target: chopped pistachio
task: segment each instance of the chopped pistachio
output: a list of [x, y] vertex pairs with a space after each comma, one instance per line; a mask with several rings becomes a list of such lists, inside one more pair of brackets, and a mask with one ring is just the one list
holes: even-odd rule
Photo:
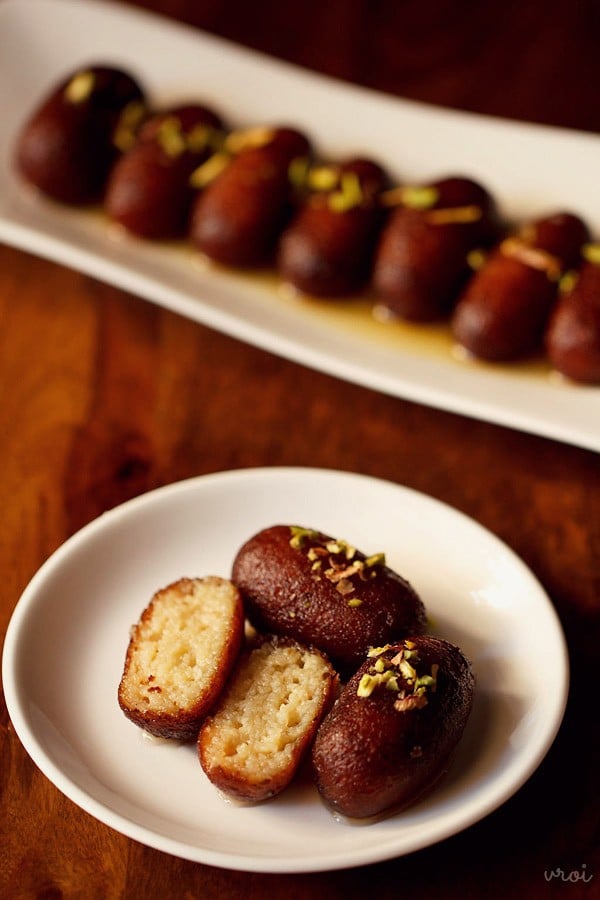
[[356, 597], [349, 600], [348, 601], [348, 606], [352, 608], [356, 608], [362, 605], [363, 601], [360, 598]]
[[64, 91], [65, 100], [74, 105], [78, 105], [88, 99], [94, 89], [95, 81], [95, 74], [91, 71], [88, 70], [77, 73], [69, 82]]
[[373, 693], [379, 682], [378, 678], [367, 673], [362, 675], [357, 688], [357, 696], [362, 697], [368, 697]]
[[290, 526], [290, 531], [292, 536], [289, 543], [292, 548], [297, 549], [301, 549], [306, 541], [310, 539], [314, 539], [318, 537], [318, 532], [313, 529], [306, 528], [299, 526]]
[[113, 136], [113, 143], [122, 153], [128, 150], [135, 144], [137, 129], [146, 113], [146, 108], [142, 102], [138, 101], [130, 101], [125, 107], [118, 120]]
[[413, 650], [416, 646], [415, 642], [414, 642], [410, 640], [405, 640], [404, 642], [404, 646], [406, 649]]
[[322, 560], [318, 559], [312, 563], [311, 568], [312, 571], [317, 571], [321, 568], [322, 564]]
[[586, 243], [582, 249], [582, 255], [585, 260], [593, 264], [600, 265], [600, 242]]
[[196, 168], [192, 173], [189, 180], [190, 185], [195, 188], [201, 189], [205, 187], [209, 184], [226, 168], [230, 161], [230, 156], [224, 153], [218, 152], [210, 156], [208, 160]]
[[360, 205], [363, 201], [363, 194], [360, 181], [355, 172], [344, 172], [341, 177], [340, 190], [336, 191], [329, 196], [328, 203], [329, 207], [335, 212], [342, 213]]
[[427, 216], [427, 221], [432, 224], [444, 225], [445, 224], [466, 224], [478, 221], [482, 218], [482, 209], [475, 205], [468, 205], [469, 206], [443, 208], [431, 210]]
[[381, 673], [386, 670], [386, 664], [387, 660], [383, 657], [379, 655], [374, 666], [376, 672]]
[[428, 704], [427, 699], [425, 695], [412, 694], [403, 698], [398, 698], [394, 704], [394, 709], [400, 712], [405, 712], [414, 709], [422, 708]]
[[161, 148], [168, 157], [173, 158], [179, 157], [186, 149], [186, 141], [182, 131], [180, 121], [174, 116], [167, 116], [160, 125], [157, 131], [156, 138]]
[[413, 681], [417, 675], [416, 671], [413, 666], [404, 659], [402, 659], [399, 664], [399, 669], [404, 678], [408, 681]]
[[435, 187], [429, 186], [406, 186], [401, 189], [402, 193], [402, 204], [407, 207], [412, 209], [421, 210], [431, 209], [439, 199], [439, 192]]
[[310, 169], [307, 176], [307, 182], [310, 189], [317, 191], [326, 191], [333, 190], [338, 183], [339, 177], [339, 171], [336, 167], [323, 165], [324, 166], [316, 166]]
[[486, 260], [486, 252], [478, 248], [470, 251], [467, 255], [466, 260], [468, 265], [473, 271], [477, 271], [482, 268]]
[[569, 293], [574, 287], [578, 280], [578, 272], [569, 269], [560, 279], [559, 284], [559, 290], [561, 294]]
[[400, 690], [400, 685], [396, 676], [391, 673], [391, 677], [386, 681], [385, 687], [390, 690], [393, 690], [397, 692]]
[[336, 585], [336, 589], [341, 595], [346, 595], [354, 591], [354, 586], [350, 580], [346, 578], [342, 578]]
[[418, 676], [415, 682], [415, 689], [418, 690], [421, 688], [427, 688], [435, 685], [435, 680], [432, 676], [428, 675]]
[[347, 579], [351, 577], [359, 571], [360, 571], [361, 567], [360, 561], [357, 561], [344, 568], [333, 566], [325, 572], [331, 581], [335, 582]]
[[342, 551], [342, 543], [334, 540], [326, 542], [325, 547], [329, 553], [336, 554]]
[[400, 665], [403, 659], [404, 655], [404, 650], [402, 649], [391, 659], [391, 663], [396, 666]]
[[231, 132], [224, 141], [225, 149], [232, 154], [236, 154], [248, 149], [254, 149], [262, 147], [270, 143], [273, 139], [275, 133], [273, 129], [265, 126], [257, 126], [257, 127]]
[[368, 650], [367, 657], [370, 658], [376, 657], [380, 655], [390, 648], [391, 645], [387, 644], [379, 647], [373, 647]]
[[555, 256], [537, 247], [531, 245], [521, 237], [511, 236], [502, 241], [499, 248], [501, 253], [537, 270], [545, 272], [550, 281], [559, 281], [562, 273], [560, 260]]
[[366, 558], [364, 562], [366, 567], [373, 567], [379, 565], [385, 565], [386, 558], [385, 553], [381, 552], [372, 555]]

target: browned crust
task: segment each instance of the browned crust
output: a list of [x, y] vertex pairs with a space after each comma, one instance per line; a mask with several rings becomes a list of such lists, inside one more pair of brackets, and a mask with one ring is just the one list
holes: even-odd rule
[[[341, 594], [339, 582], [332, 582], [326, 577], [317, 577], [307, 553], [290, 546], [291, 525], [275, 525], [261, 531], [244, 544], [234, 559], [232, 578], [241, 590], [248, 618], [261, 631], [288, 636], [304, 644], [317, 646], [340, 668], [353, 671], [360, 665], [368, 648], [411, 634], [419, 634], [425, 630], [426, 619], [424, 606], [414, 589], [406, 580], [385, 565], [377, 566], [377, 577], [367, 580], [353, 579], [354, 588], [351, 594]], [[319, 534], [319, 542], [332, 540], [327, 535]], [[356, 558], [364, 560], [366, 555], [356, 550]], [[348, 605], [351, 600], [360, 600], [357, 606]]]
[[[313, 746], [312, 759], [319, 791], [326, 803], [338, 812], [352, 818], [366, 818], [407, 807], [429, 792], [447, 771], [470, 714], [474, 690], [474, 678], [467, 660], [459, 649], [445, 641], [429, 636], [418, 636], [410, 641], [419, 656], [418, 671], [430, 670], [433, 665], [439, 666], [436, 689], [428, 693], [426, 705], [402, 710], [394, 690], [377, 689], [368, 697], [359, 697], [357, 692], [362, 676], [372, 668], [375, 659], [368, 659], [347, 684], [336, 704], [321, 724]], [[391, 660], [403, 645], [397, 642], [382, 655]]]

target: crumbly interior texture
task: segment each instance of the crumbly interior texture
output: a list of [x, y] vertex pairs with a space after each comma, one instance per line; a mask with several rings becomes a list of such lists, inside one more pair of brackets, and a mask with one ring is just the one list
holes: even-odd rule
[[121, 686], [121, 698], [129, 707], [160, 714], [174, 714], [193, 706], [205, 685], [210, 684], [222, 662], [224, 649], [231, 637], [231, 625], [237, 602], [237, 591], [230, 582], [215, 577], [202, 579], [183, 579], [158, 593], [133, 632], [127, 670]]
[[252, 783], [271, 778], [295, 762], [298, 752], [298, 745], [312, 729], [315, 718], [321, 714], [331, 680], [331, 669], [322, 655], [301, 647], [266, 644], [253, 651], [239, 670], [224, 701], [212, 719], [209, 732], [203, 745], [204, 759], [208, 765], [232, 772]]

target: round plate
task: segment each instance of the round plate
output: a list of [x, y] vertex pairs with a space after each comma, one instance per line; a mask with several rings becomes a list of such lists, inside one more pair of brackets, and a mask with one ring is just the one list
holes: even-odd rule
[[[148, 493], [107, 513], [68, 540], [39, 570], [21, 597], [8, 628], [3, 657], [3, 682], [8, 709], [19, 738], [38, 767], [65, 795], [100, 821], [142, 843], [187, 859], [234, 869], [270, 872], [315, 871], [361, 865], [410, 853], [462, 830], [498, 807], [530, 777], [552, 743], [563, 715], [568, 683], [568, 659], [563, 635], [552, 605], [531, 572], [504, 544], [472, 520], [437, 501], [397, 485], [354, 474], [303, 468], [263, 468], [221, 473], [189, 480]], [[363, 827], [334, 820], [311, 784], [303, 780], [263, 805], [240, 806], [225, 801], [203, 775], [193, 746], [151, 741], [122, 715], [116, 700], [130, 628], [157, 589], [182, 576], [228, 575], [237, 549], [251, 534], [274, 523], [299, 523], [346, 539], [368, 553], [385, 550], [389, 564], [412, 582], [426, 604], [433, 632], [459, 645], [471, 660], [478, 684], [473, 711], [450, 773], [426, 800], [399, 814]]]

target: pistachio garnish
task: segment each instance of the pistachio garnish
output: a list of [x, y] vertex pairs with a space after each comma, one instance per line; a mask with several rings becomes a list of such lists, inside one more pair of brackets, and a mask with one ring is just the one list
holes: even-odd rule
[[319, 533], [315, 530], [299, 526], [290, 526], [291, 537], [289, 543], [293, 549], [302, 549], [302, 548], [307, 540], [313, 540], [317, 538]]
[[373, 692], [376, 686], [379, 684], [379, 680], [375, 677], [366, 673], [364, 673], [361, 678], [357, 690], [357, 696], [362, 697], [369, 697]]
[[441, 225], [448, 224], [466, 224], [478, 221], [482, 218], [482, 211], [481, 207], [474, 205], [466, 205], [468, 206], [441, 208], [432, 210], [427, 213], [426, 220], [431, 224]]
[[391, 644], [387, 644], [380, 647], [374, 647], [370, 648], [367, 654], [368, 658], [378, 657], [383, 653], [390, 648]]
[[161, 122], [156, 134], [156, 139], [160, 147], [168, 157], [175, 159], [185, 152], [186, 148], [186, 139], [183, 133], [179, 119], [174, 116], [168, 116]]
[[412, 694], [402, 698], [397, 699], [394, 704], [394, 709], [400, 712], [405, 712], [414, 709], [422, 708], [427, 705], [427, 700], [424, 694]]
[[78, 73], [74, 75], [67, 85], [64, 91], [65, 99], [72, 104], [77, 105], [88, 99], [94, 89], [95, 81], [95, 74], [91, 71], [87, 70]]
[[594, 243], [588, 243], [583, 246], [582, 251], [582, 255], [585, 260], [596, 265], [600, 265], [600, 242], [596, 242]]
[[273, 128], [262, 126], [258, 126], [248, 129], [232, 131], [225, 140], [224, 147], [226, 151], [235, 155], [243, 151], [250, 149], [257, 149], [267, 145], [273, 140], [275, 133]]
[[385, 206], [395, 206], [400, 205], [411, 209], [420, 210], [424, 210], [431, 209], [439, 199], [439, 192], [434, 186], [415, 186], [407, 185], [398, 187], [385, 191], [380, 194], [380, 202]]
[[371, 555], [364, 560], [365, 567], [369, 568], [374, 567], [378, 565], [385, 565], [386, 559], [385, 553], [382, 552]]
[[329, 191], [334, 189], [337, 185], [339, 181], [339, 170], [333, 166], [322, 165], [310, 168], [308, 172], [306, 181], [307, 185], [311, 190], [318, 191]]
[[467, 255], [466, 260], [468, 265], [473, 271], [477, 271], [482, 268], [485, 263], [487, 256], [485, 252], [481, 249], [477, 248], [470, 251]]
[[363, 194], [360, 181], [355, 172], [345, 172], [341, 174], [340, 183], [340, 190], [334, 192], [329, 195], [328, 202], [329, 207], [335, 212], [342, 213], [360, 205], [363, 201]]
[[205, 187], [217, 178], [217, 177], [228, 165], [230, 161], [230, 157], [227, 153], [216, 152], [207, 160], [195, 169], [190, 176], [189, 181], [190, 186], [200, 189]]
[[130, 149], [135, 144], [137, 130], [146, 113], [146, 107], [141, 101], [132, 101], [126, 105], [121, 114], [117, 123], [113, 136], [113, 143], [121, 152], [125, 152]]
[[[325, 574], [333, 583], [347, 579], [362, 569], [363, 565], [361, 561], [357, 560], [345, 568], [341, 569], [332, 564], [330, 568], [326, 570]], [[330, 562], [333, 562], [330, 557]]]
[[311, 546], [307, 552], [307, 556], [309, 560], [321, 560], [328, 555], [326, 548], [321, 546]]
[[335, 540], [332, 540], [325, 543], [325, 548], [329, 553], [336, 554], [342, 551], [342, 543]]
[[[344, 596], [353, 594], [357, 585], [353, 579], [356, 575], [363, 581], [377, 577], [376, 567], [385, 563], [385, 554], [377, 553], [365, 559], [360, 559], [356, 548], [345, 540], [332, 538], [321, 540], [318, 531], [300, 526], [289, 526], [291, 535], [289, 543], [292, 548], [298, 550], [305, 550], [306, 556], [311, 564], [311, 571], [315, 580], [320, 580], [321, 575], [335, 585], [337, 592]], [[348, 602], [349, 607], [355, 608], [363, 604], [364, 600], [353, 596]]]
[[578, 272], [569, 269], [559, 280], [559, 291], [561, 294], [565, 294], [571, 291], [574, 287], [578, 280]]
[[[344, 596], [354, 591], [354, 587], [351, 581], [347, 578], [343, 578], [338, 581], [336, 586], [336, 590]], [[355, 604], [351, 604], [351, 601], [349, 601], [349, 605], [357, 605]]]
[[[380, 686], [395, 693], [394, 710], [401, 712], [422, 708], [428, 704], [428, 693], [436, 692], [439, 664], [433, 664], [429, 673], [423, 672], [419, 673], [415, 667], [420, 662], [415, 642], [407, 640], [391, 659], [384, 656], [385, 652], [391, 649], [391, 645], [370, 648], [366, 656], [376, 660], [362, 677], [357, 688], [357, 696], [369, 696]], [[406, 658], [409, 653], [414, 662], [414, 667]]]
[[500, 252], [519, 261], [525, 265], [544, 272], [551, 281], [559, 281], [562, 274], [562, 266], [559, 258], [547, 252], [529, 244], [521, 238], [514, 236], [503, 240], [500, 245]]
[[406, 659], [402, 659], [398, 665], [400, 671], [403, 676], [407, 681], [411, 682], [415, 680], [417, 674], [415, 668], [409, 664]]

